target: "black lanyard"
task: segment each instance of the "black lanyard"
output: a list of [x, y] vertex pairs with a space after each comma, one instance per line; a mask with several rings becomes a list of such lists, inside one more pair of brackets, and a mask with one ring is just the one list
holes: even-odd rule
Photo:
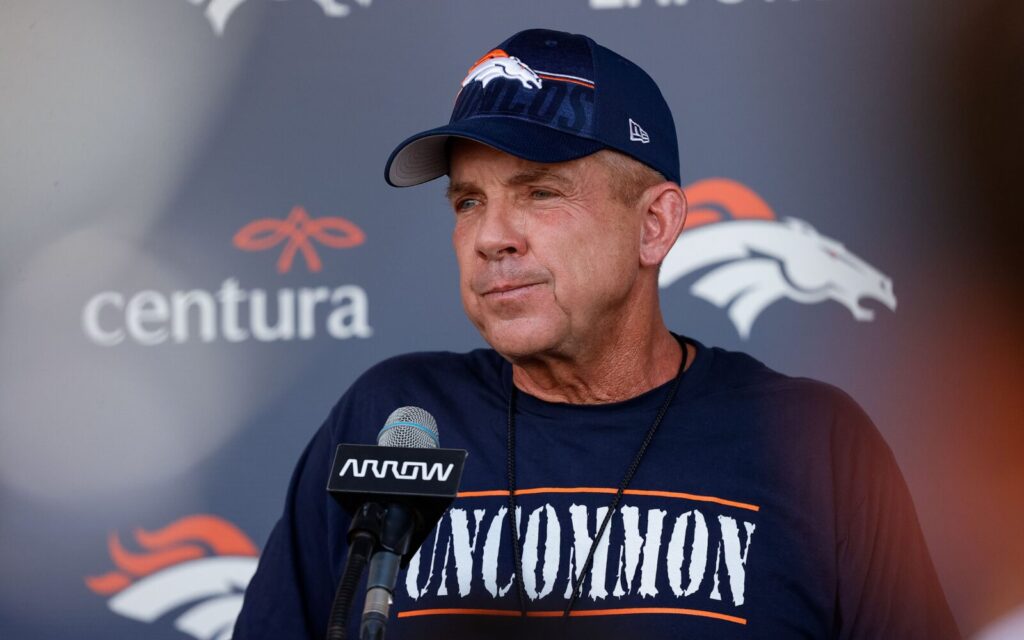
[[[649, 445], [675, 397], [686, 370], [687, 348], [685, 341], [680, 336], [675, 336], [682, 348], [683, 354], [679, 369], [669, 389], [655, 418], [625, 474], [592, 543], [587, 559], [577, 577], [569, 576], [573, 581], [573, 589], [571, 597], [563, 613], [563, 617], [569, 616], [582, 591], [583, 585], [591, 570], [595, 551], [617, 508], [624, 493], [636, 472]], [[522, 566], [522, 556], [516, 519], [517, 510], [515, 476], [515, 425], [516, 403], [518, 391], [513, 380], [508, 402], [507, 433], [507, 480], [509, 501], [508, 506], [508, 515], [513, 547], [514, 573], [522, 616], [526, 615], [526, 597]]]

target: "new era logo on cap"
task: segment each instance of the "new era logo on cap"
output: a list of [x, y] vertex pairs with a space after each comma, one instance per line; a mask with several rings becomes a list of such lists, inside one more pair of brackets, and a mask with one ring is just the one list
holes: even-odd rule
[[647, 132], [636, 122], [630, 118], [628, 121], [629, 127], [629, 137], [631, 141], [638, 142], [645, 144], [650, 143], [650, 138]]

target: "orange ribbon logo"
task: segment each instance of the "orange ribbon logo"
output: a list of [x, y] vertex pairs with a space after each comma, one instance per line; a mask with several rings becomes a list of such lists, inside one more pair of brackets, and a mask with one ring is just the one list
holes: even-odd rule
[[296, 253], [301, 251], [309, 270], [315, 272], [321, 271], [322, 263], [311, 241], [314, 240], [328, 247], [338, 249], [358, 246], [365, 241], [365, 233], [353, 223], [340, 217], [311, 218], [302, 206], [295, 206], [285, 220], [262, 218], [248, 223], [235, 234], [232, 242], [237, 248], [248, 251], [258, 251], [270, 249], [287, 240], [283, 250], [277, 261], [277, 269], [280, 274], [290, 271]]

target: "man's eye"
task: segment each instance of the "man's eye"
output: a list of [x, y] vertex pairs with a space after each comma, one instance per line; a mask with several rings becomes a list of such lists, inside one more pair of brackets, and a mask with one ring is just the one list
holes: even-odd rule
[[465, 211], [479, 204], [479, 200], [472, 198], [466, 198], [460, 200], [456, 202], [455, 206], [455, 210], [458, 212]]
[[550, 198], [555, 197], [556, 194], [552, 191], [547, 190], [543, 189], [535, 189], [531, 191], [531, 197], [534, 199], [546, 199]]

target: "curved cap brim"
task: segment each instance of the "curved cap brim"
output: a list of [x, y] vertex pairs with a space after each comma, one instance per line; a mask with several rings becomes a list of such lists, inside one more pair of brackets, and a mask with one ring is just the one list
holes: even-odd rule
[[390, 185], [398, 187], [412, 186], [432, 180], [448, 173], [447, 141], [452, 137], [473, 140], [520, 158], [534, 162], [551, 163], [568, 161], [589, 155], [607, 147], [601, 142], [565, 133], [537, 123], [508, 116], [490, 117], [482, 116], [463, 120], [417, 134], [404, 141], [393, 151], [386, 164], [385, 178]]

